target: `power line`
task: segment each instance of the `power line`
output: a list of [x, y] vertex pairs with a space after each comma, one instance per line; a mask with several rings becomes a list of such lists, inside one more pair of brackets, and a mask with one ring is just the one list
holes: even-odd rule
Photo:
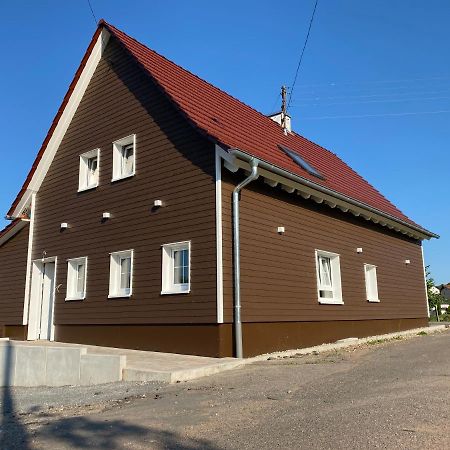
[[299, 105], [292, 105], [292, 107], [309, 106], [331, 106], [357, 104], [375, 104], [388, 103], [411, 102], [424, 101], [437, 100], [450, 99], [450, 96], [435, 96], [433, 97], [410, 97], [398, 99], [381, 99], [358, 101], [339, 102], [323, 103], [319, 102], [313, 103], [306, 103]]
[[318, 0], [316, 0], [315, 3], [313, 11], [311, 17], [306, 37], [303, 48], [302, 49], [299, 61], [297, 67], [293, 83], [292, 83], [289, 96], [289, 100], [287, 105], [287, 109], [289, 109], [290, 103], [297, 79], [299, 71], [305, 51], [309, 38], [314, 18], [318, 3]]
[[435, 114], [450, 113], [450, 110], [439, 110], [435, 111], [427, 111], [411, 112], [389, 113], [376, 114], [354, 115], [328, 116], [305, 117], [301, 120], [313, 120], [334, 119], [351, 119], [355, 118], [388, 117], [395, 117], [417, 115], [424, 115]]
[[317, 95], [310, 94], [307, 96], [302, 97], [302, 100], [319, 102], [317, 101], [327, 101], [323, 104], [329, 104], [328, 100], [342, 100], [365, 99], [373, 99], [389, 97], [392, 98], [397, 97], [401, 97], [417, 95], [438, 95], [444, 93], [448, 93], [450, 89], [446, 88], [438, 91], [435, 90], [431, 91], [414, 91], [394, 93], [381, 93], [361, 95], [352, 95], [326, 96]]
[[90, 10], [96, 25], [97, 25], [98, 21], [95, 14], [92, 6], [90, 0], [87, 0]]
[[315, 87], [333, 87], [331, 88], [347, 85], [355, 86], [361, 84], [384, 84], [404, 82], [412, 83], [415, 82], [445, 80], [450, 80], [449, 76], [441, 77], [433, 77], [402, 79], [378, 80], [372, 80], [350, 81], [341, 82], [337, 81], [331, 81], [323, 83], [303, 84], [299, 86], [300, 89], [304, 88]]

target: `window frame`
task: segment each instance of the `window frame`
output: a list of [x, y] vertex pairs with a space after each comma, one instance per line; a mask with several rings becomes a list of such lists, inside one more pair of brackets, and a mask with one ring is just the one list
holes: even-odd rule
[[[378, 285], [377, 266], [372, 264], [365, 263], [364, 266], [365, 287], [366, 289], [366, 300], [369, 302], [376, 303], [380, 303]], [[374, 271], [374, 283], [375, 281], [374, 292], [376, 293], [376, 297], [372, 297], [371, 292], [369, 292], [369, 282], [370, 282], [368, 270], [369, 269]]]
[[[336, 253], [316, 249], [315, 252], [316, 277], [317, 287], [317, 296], [319, 304], [326, 304], [343, 305], [344, 303], [342, 293], [342, 285], [340, 265], [340, 255]], [[331, 283], [333, 298], [329, 298], [321, 297], [320, 292], [322, 287], [320, 284], [320, 276], [319, 257], [322, 256], [330, 259], [331, 277]]]
[[[78, 192], [81, 192], [89, 190], [94, 189], [99, 186], [100, 170], [100, 148], [97, 148], [84, 153], [79, 156], [79, 171], [78, 188]], [[87, 162], [88, 159], [95, 158], [93, 157], [97, 157], [97, 179], [95, 184], [89, 185], [87, 183], [87, 173], [88, 169]]]
[[[110, 268], [109, 285], [108, 298], [128, 298], [132, 296], [133, 292], [133, 283], [134, 261], [134, 252], [133, 248], [128, 250], [116, 251], [110, 253]], [[121, 278], [120, 265], [120, 259], [126, 257], [131, 257], [130, 266], [130, 287], [128, 292], [121, 290], [120, 285]]]
[[[113, 182], [124, 179], [129, 178], [134, 176], [136, 171], [136, 134], [133, 134], [117, 140], [112, 143], [113, 147], [113, 162], [112, 177], [111, 182]], [[123, 148], [132, 144], [133, 146], [133, 169], [130, 174], [122, 175], [122, 165], [123, 157], [122, 152]]]
[[[181, 294], [188, 294], [191, 290], [191, 240], [187, 241], [183, 241], [165, 244], [162, 245], [162, 286], [161, 293], [162, 295]], [[177, 284], [173, 282], [174, 272], [174, 252], [178, 250], [188, 250], [188, 283]]]
[[[71, 301], [84, 300], [86, 297], [87, 279], [88, 257], [87, 256], [83, 257], [71, 258], [67, 260], [67, 269], [66, 290], [66, 294], [65, 301]], [[77, 275], [74, 265], [80, 262], [84, 262], [84, 283], [82, 295], [78, 295], [78, 292], [75, 291], [78, 279], [79, 278], [73, 278], [74, 275]]]

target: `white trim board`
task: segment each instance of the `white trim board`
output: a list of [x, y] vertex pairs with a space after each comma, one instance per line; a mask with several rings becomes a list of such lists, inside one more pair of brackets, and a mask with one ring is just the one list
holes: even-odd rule
[[42, 156], [25, 192], [12, 213], [12, 217], [18, 217], [23, 209], [30, 204], [32, 194], [38, 191], [45, 177], [62, 140], [72, 120], [99, 62], [110, 37], [110, 33], [106, 29], [102, 29], [92, 50], [77, 82], [62, 113]]
[[216, 281], [217, 303], [217, 323], [223, 323], [224, 319], [223, 314], [223, 245], [222, 222], [222, 171], [221, 164], [222, 166], [221, 153], [223, 151], [220, 147], [216, 145], [215, 150], [215, 197], [216, 219]]
[[33, 192], [31, 200], [30, 222], [29, 231], [28, 248], [27, 255], [26, 272], [25, 287], [24, 300], [23, 315], [22, 324], [27, 326], [28, 322], [29, 305], [30, 297], [31, 278], [32, 272], [32, 256], [33, 248], [34, 226], [36, 196]]

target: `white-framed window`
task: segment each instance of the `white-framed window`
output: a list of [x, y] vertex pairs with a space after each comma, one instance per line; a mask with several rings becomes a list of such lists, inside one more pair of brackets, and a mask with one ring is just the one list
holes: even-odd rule
[[190, 293], [190, 265], [191, 245], [189, 241], [166, 244], [162, 246], [162, 294], [171, 294]]
[[66, 301], [73, 300], [81, 300], [85, 299], [86, 295], [87, 264], [87, 257], [80, 257], [78, 258], [68, 259], [67, 280]]
[[98, 186], [99, 180], [99, 173], [100, 151], [99, 149], [95, 149], [80, 155], [79, 168], [79, 182], [78, 191], [82, 191], [94, 188]]
[[108, 298], [129, 297], [132, 295], [133, 269], [133, 250], [122, 251], [114, 252], [110, 254], [110, 274], [109, 293]]
[[364, 264], [365, 281], [366, 289], [366, 297], [369, 302], [379, 302], [378, 290], [377, 275], [377, 266], [369, 264]]
[[316, 274], [317, 278], [318, 300], [320, 304], [343, 304], [341, 283], [340, 262], [340, 256], [334, 253], [318, 250], [315, 251], [316, 263]]
[[136, 134], [131, 135], [113, 142], [113, 168], [112, 181], [114, 181], [133, 176], [135, 174], [136, 152]]

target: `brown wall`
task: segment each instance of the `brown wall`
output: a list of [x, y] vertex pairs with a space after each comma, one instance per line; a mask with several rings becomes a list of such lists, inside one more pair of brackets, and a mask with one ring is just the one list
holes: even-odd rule
[[[216, 321], [216, 290], [214, 156], [214, 146], [199, 135], [130, 59], [115, 42], [111, 40], [61, 144], [38, 194], [33, 258], [41, 258], [44, 250], [47, 257], [58, 256], [56, 285], [60, 287], [56, 295], [55, 325], [82, 324], [209, 323]], [[192, 257], [192, 289], [190, 294], [161, 296], [161, 244], [191, 239]], [[133, 294], [131, 298], [107, 300], [109, 280], [109, 252], [134, 249]], [[112, 142], [133, 133], [137, 134], [136, 176], [112, 184]], [[87, 297], [84, 301], [65, 302], [67, 258], [88, 256]], [[78, 193], [79, 154], [100, 147], [100, 181], [96, 189]], [[152, 210], [154, 199], [162, 199], [166, 206], [157, 211]], [[101, 218], [104, 211], [112, 213], [112, 219], [102, 223]], [[70, 228], [60, 233], [60, 222], [67, 222]]]
[[0, 256], [2, 263], [0, 266], [0, 325], [22, 325], [23, 316], [26, 272], [29, 231], [28, 224], [0, 247]]
[[[56, 327], [56, 340], [60, 341], [117, 347], [218, 357], [234, 357], [233, 327], [231, 323], [219, 324], [161, 325], [61, 325]], [[277, 322], [243, 323], [243, 344], [244, 356], [248, 357], [271, 352], [308, 347], [349, 337], [365, 337], [427, 326], [428, 322], [427, 318], [401, 319], [312, 321], [306, 322]]]
[[[241, 274], [242, 322], [316, 321], [421, 318], [427, 317], [421, 248], [420, 244], [366, 221], [304, 199], [294, 194], [288, 194], [278, 188], [271, 188], [258, 179], [242, 191], [240, 206], [241, 228]], [[316, 283], [315, 248], [340, 254], [342, 289], [344, 305], [324, 305], [318, 303]], [[232, 260], [231, 193], [241, 175], [233, 175], [223, 169], [223, 191], [224, 309], [225, 322], [232, 321]], [[376, 264], [380, 303], [367, 303], [363, 263]], [[276, 234], [277, 226], [285, 226], [285, 235]], [[358, 246], [363, 248], [363, 254], [355, 253]], [[410, 265], [403, 264], [406, 258], [412, 260]]]

